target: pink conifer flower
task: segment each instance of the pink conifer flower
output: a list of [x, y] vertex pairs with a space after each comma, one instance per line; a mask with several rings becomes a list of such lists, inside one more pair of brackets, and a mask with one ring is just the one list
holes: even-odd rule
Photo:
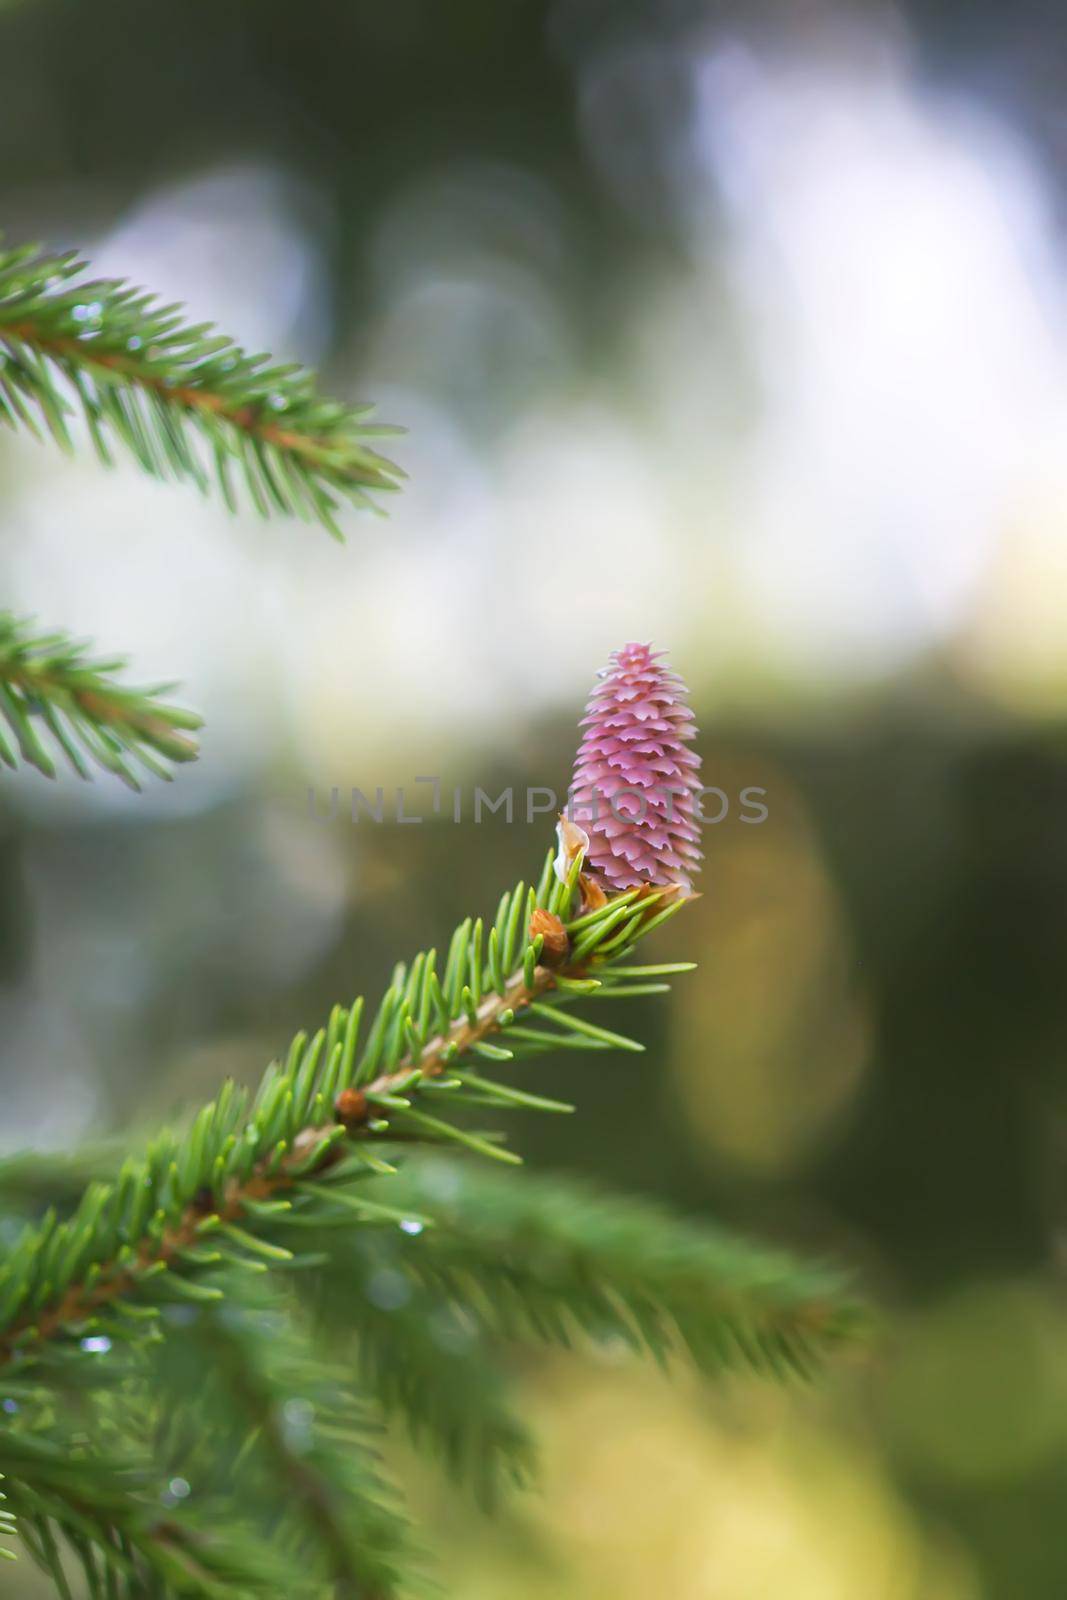
[[[699, 864], [699, 758], [689, 744], [696, 732], [682, 681], [647, 644], [631, 643], [614, 652], [589, 700], [566, 815], [588, 838], [584, 869], [611, 895], [635, 887], [676, 885], [688, 895]], [[560, 840], [568, 836], [564, 822]]]

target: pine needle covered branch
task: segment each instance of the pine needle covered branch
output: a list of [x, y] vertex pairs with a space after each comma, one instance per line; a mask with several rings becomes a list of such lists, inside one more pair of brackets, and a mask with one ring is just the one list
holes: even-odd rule
[[528, 1173], [519, 1183], [494, 1170], [432, 1156], [411, 1161], [390, 1185], [393, 1202], [431, 1211], [436, 1225], [420, 1236], [383, 1235], [376, 1245], [389, 1251], [393, 1265], [444, 1302], [466, 1308], [489, 1334], [506, 1339], [543, 1339], [567, 1345], [579, 1331], [595, 1340], [618, 1339], [661, 1360], [683, 1351], [710, 1376], [738, 1367], [774, 1376], [807, 1375], [855, 1332], [861, 1317], [840, 1272], [807, 1264], [705, 1224], [685, 1222], [654, 1203], [601, 1192], [578, 1182]]
[[205, 492], [213, 480], [227, 506], [236, 510], [240, 482], [252, 506], [265, 516], [276, 511], [319, 522], [340, 538], [334, 515], [341, 500], [372, 507], [374, 493], [394, 488], [400, 473], [370, 442], [386, 430], [367, 423], [371, 407], [344, 405], [320, 396], [313, 375], [297, 365], [271, 365], [267, 355], [249, 355], [210, 324], [183, 323], [178, 305], [160, 305], [156, 298], [119, 280], [90, 280], [75, 253], [49, 254], [28, 246], [0, 251], [0, 419], [11, 427], [52, 436], [65, 450], [72, 447], [70, 417], [80, 413], [101, 460], [110, 466], [116, 443], [154, 477], [192, 483]]
[[322, 1274], [319, 1303], [325, 1320], [335, 1324], [335, 1339], [343, 1355], [353, 1357], [363, 1385], [387, 1415], [401, 1417], [416, 1448], [436, 1450], [450, 1476], [470, 1485], [482, 1506], [492, 1509], [507, 1490], [530, 1485], [537, 1471], [533, 1436], [514, 1410], [500, 1356], [500, 1331], [460, 1294], [442, 1291], [442, 1281], [433, 1274], [410, 1270], [410, 1262], [437, 1231], [438, 1196], [424, 1194], [424, 1212], [434, 1216], [434, 1226], [414, 1233], [412, 1228], [364, 1230], [357, 1243], [343, 1234], [336, 1243], [333, 1270]]
[[189, 1594], [201, 1600], [220, 1600], [233, 1593], [276, 1595], [277, 1555], [271, 1561], [239, 1530], [235, 1532], [229, 1516], [208, 1522], [167, 1493], [166, 1482], [147, 1450], [124, 1443], [119, 1449], [87, 1446], [83, 1430], [53, 1417], [47, 1430], [0, 1429], [0, 1456], [21, 1541], [66, 1600], [72, 1593], [71, 1575], [79, 1571], [89, 1595]]
[[91, 762], [118, 777], [131, 788], [141, 788], [131, 760], [158, 777], [170, 780], [172, 764], [195, 760], [199, 748], [190, 733], [202, 726], [199, 716], [160, 699], [173, 685], [140, 689], [123, 685], [113, 676], [125, 666], [123, 658], [93, 659], [87, 645], [59, 632], [41, 633], [34, 621], [0, 611], [0, 759], [10, 767], [17, 766], [17, 755], [48, 777], [56, 776], [58, 756], [82, 779], [91, 777]]
[[164, 1341], [151, 1371], [160, 1396], [185, 1395], [185, 1416], [159, 1413], [170, 1445], [172, 1470], [181, 1470], [184, 1482], [237, 1494], [301, 1578], [294, 1590], [372, 1597], [393, 1594], [416, 1561], [410, 1529], [395, 1489], [385, 1480], [379, 1458], [380, 1423], [366, 1401], [352, 1392], [350, 1374], [314, 1349], [292, 1298], [266, 1280], [246, 1278], [240, 1293], [186, 1321], [183, 1339]]
[[380, 1403], [403, 1419], [416, 1444], [436, 1443], [449, 1470], [470, 1480], [482, 1503], [493, 1504], [502, 1489], [527, 1480], [535, 1460], [528, 1435], [510, 1410], [499, 1350], [514, 1341], [560, 1344], [621, 1342], [662, 1362], [683, 1355], [712, 1378], [737, 1369], [783, 1379], [808, 1377], [861, 1332], [865, 1317], [841, 1272], [806, 1264], [713, 1227], [680, 1219], [654, 1203], [613, 1195], [555, 1176], [515, 1178], [492, 1167], [435, 1153], [414, 1155], [395, 1177], [380, 1181], [394, 1205], [433, 1219], [432, 1228], [411, 1225], [342, 1237], [334, 1245], [331, 1270], [323, 1275], [321, 1304], [345, 1352], [354, 1344], [360, 1372]]
[[291, 1296], [246, 1273], [228, 1287], [225, 1303], [167, 1307], [157, 1334], [112, 1351], [105, 1336], [89, 1338], [78, 1370], [53, 1375], [51, 1389], [4, 1382], [7, 1427], [0, 1427], [0, 1470], [7, 1472], [22, 1541], [67, 1597], [71, 1572], [82, 1572], [92, 1596], [107, 1594], [141, 1595], [194, 1595], [206, 1600], [230, 1600], [230, 1596], [391, 1596], [414, 1558], [408, 1524], [378, 1464], [380, 1425], [366, 1403], [353, 1394], [344, 1374], [309, 1344]]

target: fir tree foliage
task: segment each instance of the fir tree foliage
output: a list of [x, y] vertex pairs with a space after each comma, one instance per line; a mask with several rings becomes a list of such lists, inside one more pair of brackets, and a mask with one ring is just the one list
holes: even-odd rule
[[[73, 1570], [104, 1596], [110, 1572], [124, 1594], [397, 1595], [410, 1593], [413, 1542], [377, 1459], [377, 1419], [395, 1413], [487, 1502], [532, 1472], [533, 1443], [509, 1406], [497, 1352], [509, 1341], [620, 1341], [659, 1358], [684, 1352], [709, 1374], [738, 1367], [778, 1378], [806, 1374], [855, 1330], [855, 1310], [839, 1278], [637, 1203], [596, 1196], [555, 1179], [510, 1178], [499, 1164], [518, 1159], [494, 1131], [470, 1125], [485, 1109], [563, 1114], [571, 1108], [505, 1080], [511, 1062], [551, 1050], [585, 1054], [641, 1047], [587, 1016], [596, 999], [646, 993], [689, 963], [630, 964], [636, 945], [685, 903], [674, 891], [636, 890], [587, 913], [577, 903], [581, 855], [562, 884], [547, 857], [538, 885], [508, 891], [491, 921], [464, 921], [440, 963], [432, 950], [399, 969], [372, 1015], [358, 1002], [337, 1008], [313, 1037], [299, 1034], [250, 1100], [231, 1083], [179, 1133], [160, 1135], [110, 1181], [94, 1179], [72, 1211], [58, 1205], [24, 1230], [0, 1267], [0, 1393], [9, 1416], [0, 1431], [0, 1461], [24, 1545], [64, 1592]], [[543, 962], [546, 916], [563, 924], [552, 966]], [[94, 1424], [68, 1432], [63, 1394]], [[314, 1286], [312, 1327], [296, 1303]], [[284, 1517], [274, 1502], [286, 1484]]]

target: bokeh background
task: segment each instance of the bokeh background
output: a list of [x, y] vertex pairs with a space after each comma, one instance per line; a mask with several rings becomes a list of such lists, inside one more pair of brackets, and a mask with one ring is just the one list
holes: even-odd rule
[[[661, 642], [692, 686], [709, 784], [767, 789], [768, 821], [745, 826], [736, 807], [708, 835], [703, 899], [664, 934], [662, 954], [701, 960], [669, 1002], [627, 1012], [650, 1053], [584, 1069], [537, 1067], [547, 1090], [578, 1099], [580, 1116], [517, 1129], [527, 1160], [596, 1177], [854, 1266], [887, 1315], [876, 1348], [809, 1395], [734, 1386], [719, 1395], [627, 1362], [517, 1358], [515, 1375], [544, 1447], [544, 1488], [491, 1524], [410, 1455], [403, 1468], [457, 1596], [524, 1600], [1060, 1600], [1067, 1591], [1067, 1189], [1067, 831], [1067, 591], [1065, 25], [1058, 6], [634, 0], [230, 0], [152, 8], [133, 0], [9, 0], [0, 7], [0, 211], [9, 237], [85, 248], [97, 269], [145, 283], [252, 344], [320, 366], [330, 386], [410, 430], [395, 450], [411, 480], [384, 520], [349, 517], [344, 549], [313, 528], [228, 519], [215, 504], [13, 438], [0, 441], [0, 592], [4, 604], [130, 652], [140, 679], [175, 678], [208, 720], [201, 763], [145, 795], [8, 774], [0, 791], [0, 1144], [59, 1147], [170, 1115], [232, 1073], [251, 1078], [292, 1033], [529, 872], [546, 844], [546, 824], [326, 822], [328, 791], [404, 784], [565, 786], [579, 708], [609, 649], [631, 637]], [[4, 1592], [37, 1594], [24, 1562]]]

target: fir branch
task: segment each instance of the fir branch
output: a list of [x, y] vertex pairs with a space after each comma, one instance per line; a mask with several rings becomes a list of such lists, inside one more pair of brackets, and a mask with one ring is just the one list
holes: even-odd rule
[[272, 366], [268, 355], [249, 355], [210, 324], [183, 323], [178, 305], [162, 306], [153, 296], [117, 280], [88, 280], [87, 265], [73, 253], [49, 254], [30, 246], [0, 251], [0, 419], [11, 427], [49, 434], [65, 449], [73, 448], [68, 418], [80, 411], [101, 461], [109, 466], [117, 442], [153, 477], [192, 482], [205, 492], [213, 478], [229, 509], [238, 508], [233, 475], [242, 480], [250, 503], [265, 517], [274, 511], [320, 522], [339, 538], [335, 517], [340, 498], [373, 508], [372, 494], [395, 488], [400, 471], [369, 444], [378, 435], [397, 431], [368, 425], [369, 406], [346, 406], [321, 397], [312, 374], [298, 366]]
[[[160, 699], [173, 685], [134, 688], [116, 681], [114, 675], [126, 665], [122, 658], [92, 659], [87, 645], [59, 632], [42, 634], [32, 620], [0, 611], [0, 760], [15, 768], [17, 755], [48, 777], [57, 775], [56, 755], [63, 758], [80, 778], [91, 778], [90, 760], [137, 790], [141, 784], [127, 756], [160, 778], [171, 779], [170, 765], [197, 759], [198, 745], [188, 734], [202, 725], [199, 716]], [[5, 724], [14, 742], [4, 735]]]
[[334, 1323], [346, 1357], [353, 1346], [360, 1379], [386, 1413], [401, 1418], [415, 1447], [435, 1449], [453, 1479], [469, 1483], [483, 1508], [494, 1509], [505, 1491], [531, 1483], [536, 1457], [532, 1437], [511, 1408], [496, 1341], [488, 1337], [465, 1307], [442, 1296], [404, 1269], [403, 1253], [395, 1243], [411, 1234], [383, 1228], [365, 1236], [365, 1249], [355, 1249], [345, 1235], [336, 1244], [329, 1271], [323, 1271], [319, 1306]]
[[[290, 1565], [303, 1573], [302, 1589], [361, 1600], [388, 1600], [409, 1577], [414, 1558], [410, 1530], [392, 1486], [383, 1477], [376, 1444], [380, 1428], [365, 1403], [351, 1392], [350, 1375], [327, 1364], [314, 1352], [297, 1320], [294, 1306], [261, 1278], [221, 1305], [204, 1307], [186, 1326], [182, 1341], [166, 1340], [154, 1371], [165, 1380], [163, 1392], [187, 1409], [208, 1376], [208, 1430], [203, 1437], [203, 1406], [194, 1407], [199, 1427], [197, 1461], [207, 1471], [224, 1461], [244, 1503], [256, 1506], [264, 1540], [285, 1553]], [[198, 1465], [188, 1471], [193, 1483], [202, 1481]], [[178, 1358], [178, 1372], [167, 1369]]]
[[[582, 866], [578, 855], [565, 885], [554, 879], [549, 855], [536, 892], [522, 884], [502, 898], [487, 939], [480, 919], [457, 928], [439, 978], [434, 951], [398, 970], [357, 1052], [362, 1003], [334, 1008], [327, 1027], [310, 1039], [297, 1035], [284, 1066], [269, 1067], [252, 1106], [232, 1082], [197, 1116], [185, 1137], [161, 1136], [140, 1162], [127, 1161], [116, 1183], [91, 1185], [73, 1216], [61, 1223], [53, 1213], [25, 1232], [0, 1269], [0, 1364], [44, 1359], [50, 1346], [96, 1327], [120, 1338], [130, 1334], [122, 1315], [128, 1303], [150, 1311], [164, 1301], [215, 1299], [222, 1291], [200, 1283], [206, 1246], [209, 1260], [290, 1259], [283, 1238], [291, 1228], [400, 1220], [396, 1212], [361, 1193], [360, 1182], [384, 1167], [372, 1146], [383, 1139], [461, 1144], [497, 1158], [518, 1159], [495, 1140], [452, 1120], [450, 1108], [489, 1105], [568, 1109], [499, 1083], [490, 1075], [494, 1061], [559, 1049], [595, 1051], [640, 1045], [569, 1013], [568, 1007], [590, 991], [624, 993], [627, 969], [619, 964], [639, 940], [685, 904], [673, 891], [632, 891], [564, 925]], [[559, 950], [551, 967], [542, 960], [547, 932]]]
[[285, 1295], [244, 1273], [220, 1305], [170, 1308], [163, 1322], [170, 1336], [120, 1350], [97, 1338], [91, 1360], [103, 1379], [98, 1387], [70, 1386], [63, 1379], [19, 1389], [22, 1400], [0, 1430], [0, 1464], [12, 1474], [23, 1542], [65, 1595], [69, 1572], [81, 1569], [93, 1596], [104, 1594], [95, 1581], [105, 1572], [128, 1583], [130, 1598], [161, 1592], [219, 1600], [255, 1595], [265, 1600], [388, 1599], [414, 1560], [408, 1527], [377, 1465], [377, 1424], [351, 1392], [344, 1374], [317, 1356]]
[[237, 1594], [273, 1600], [296, 1591], [301, 1569], [278, 1552], [268, 1555], [250, 1529], [235, 1525], [233, 1516], [204, 1517], [177, 1503], [163, 1503], [161, 1474], [144, 1452], [115, 1455], [89, 1445], [84, 1433], [66, 1428], [54, 1417], [49, 1434], [0, 1428], [0, 1460], [7, 1475], [11, 1503], [17, 1513], [18, 1538], [33, 1559], [52, 1579], [64, 1600], [72, 1595], [71, 1572], [78, 1571], [91, 1597], [123, 1595], [131, 1600], [149, 1593], [163, 1597], [191, 1596], [198, 1600], [230, 1600]]
[[[17, 1536], [18, 1530], [17, 1520], [14, 1513], [4, 1508], [3, 1503], [7, 1501], [7, 1496], [0, 1489], [0, 1559], [11, 1561], [16, 1559], [15, 1552], [4, 1541], [13, 1539]], [[0, 1472], [0, 1483], [4, 1475]]]
[[779, 1378], [807, 1375], [863, 1330], [866, 1317], [842, 1274], [677, 1216], [650, 1202], [624, 1199], [554, 1175], [519, 1180], [480, 1163], [415, 1152], [394, 1175], [375, 1183], [396, 1207], [434, 1219], [428, 1230], [412, 1222], [332, 1240], [316, 1304], [345, 1354], [352, 1348], [365, 1384], [383, 1406], [403, 1420], [416, 1445], [434, 1444], [452, 1475], [470, 1482], [482, 1504], [493, 1505], [504, 1488], [529, 1481], [536, 1462], [532, 1441], [511, 1414], [501, 1360], [501, 1345], [532, 1340], [570, 1346], [581, 1338], [595, 1346], [621, 1342], [660, 1361], [682, 1355], [712, 1378], [736, 1369]]
[[[375, 1471], [363, 1410], [334, 1371], [296, 1337], [294, 1318], [273, 1296], [285, 1270], [328, 1268], [316, 1281], [350, 1338], [366, 1385], [490, 1500], [503, 1479], [529, 1472], [530, 1443], [507, 1409], [494, 1349], [501, 1339], [618, 1339], [663, 1359], [681, 1345], [707, 1373], [744, 1365], [764, 1374], [806, 1373], [856, 1327], [856, 1314], [839, 1279], [640, 1204], [600, 1197], [549, 1178], [510, 1185], [481, 1170], [426, 1157], [398, 1174], [377, 1152], [383, 1141], [443, 1143], [500, 1154], [493, 1141], [436, 1112], [471, 1105], [561, 1107], [494, 1079], [498, 1060], [558, 1048], [598, 1051], [636, 1045], [569, 1010], [582, 1001], [641, 994], [690, 964], [627, 965], [633, 947], [685, 903], [675, 889], [635, 889], [572, 914], [583, 862], [579, 851], [563, 885], [547, 859], [536, 891], [521, 884], [502, 897], [491, 925], [462, 923], [439, 970], [434, 951], [397, 970], [360, 1046], [361, 1003], [337, 1009], [313, 1040], [298, 1034], [284, 1065], [269, 1069], [253, 1105], [230, 1083], [181, 1138], [162, 1136], [112, 1184], [94, 1181], [65, 1222], [52, 1213], [22, 1235], [0, 1268], [0, 1360], [5, 1394], [26, 1406], [31, 1420], [0, 1432], [0, 1468], [20, 1483], [12, 1495], [24, 1542], [67, 1595], [65, 1564], [79, 1562], [92, 1596], [103, 1598], [103, 1567], [120, 1572], [129, 1600], [149, 1590], [162, 1596], [393, 1600], [408, 1552], [404, 1525]], [[71, 1478], [40, 1487], [17, 1456], [24, 1428], [31, 1448], [71, 1463]], [[179, 1466], [199, 1502], [160, 1519], [158, 1481]], [[57, 1424], [67, 1415], [86, 1417], [75, 1452]], [[139, 1437], [154, 1415], [155, 1438]]]
[[617, 1338], [662, 1360], [680, 1348], [709, 1375], [741, 1367], [774, 1376], [809, 1375], [828, 1355], [859, 1332], [866, 1317], [843, 1275], [702, 1223], [685, 1221], [652, 1202], [603, 1193], [588, 1185], [550, 1175], [525, 1175], [521, 1183], [508, 1182], [491, 1169], [434, 1155], [411, 1159], [389, 1184], [392, 1203], [432, 1211], [435, 1227], [420, 1236], [382, 1235], [375, 1248], [387, 1251], [391, 1265], [435, 1301], [460, 1307], [487, 1336], [571, 1344], [579, 1331], [598, 1341]]

